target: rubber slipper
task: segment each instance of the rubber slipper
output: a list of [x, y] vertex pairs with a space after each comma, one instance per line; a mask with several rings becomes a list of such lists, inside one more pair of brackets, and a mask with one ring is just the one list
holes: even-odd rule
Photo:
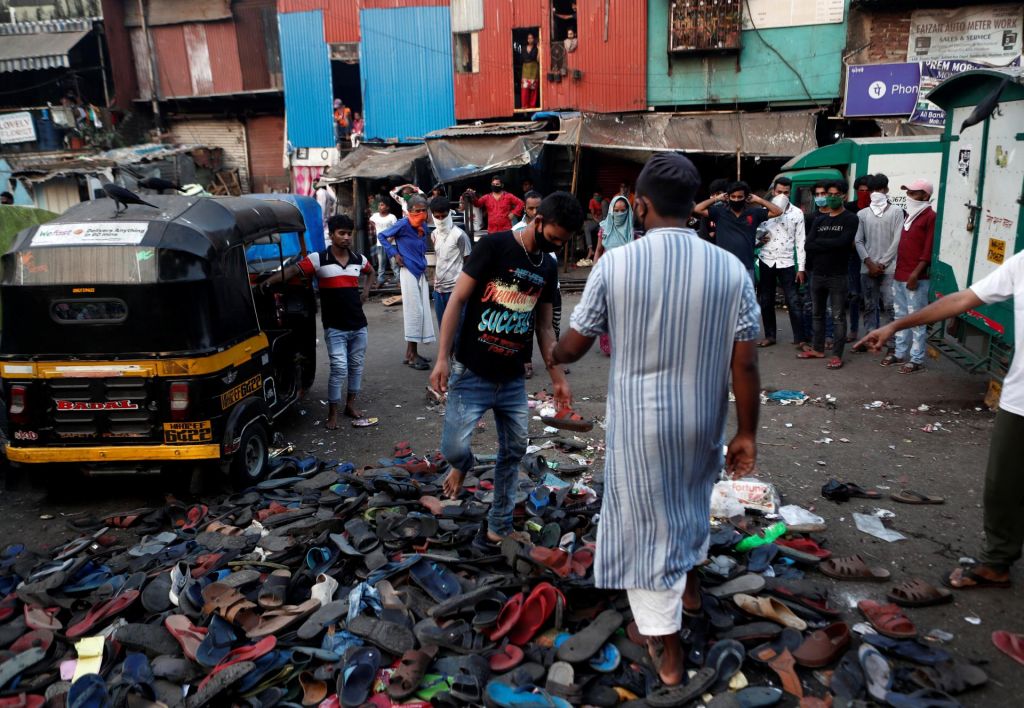
[[117, 627], [111, 637], [129, 650], [144, 653], [150, 657], [176, 654], [179, 647], [175, 639], [164, 626], [153, 624], [127, 623]]
[[752, 550], [757, 547], [774, 543], [778, 539], [785, 534], [787, 530], [785, 524], [781, 522], [776, 522], [763, 529], [758, 534], [752, 535], [742, 539], [735, 545], [734, 550], [738, 552], [746, 552]]
[[507, 634], [510, 642], [521, 646], [533, 638], [550, 618], [559, 602], [564, 606], [565, 600], [564, 595], [549, 583], [543, 582], [535, 587], [527, 597], [523, 603], [522, 611], [518, 621]]
[[490, 583], [485, 583], [480, 586], [471, 590], [452, 597], [442, 602], [432, 605], [427, 612], [429, 616], [437, 618], [447, 617], [464, 609], [475, 605], [482, 600], [497, 593], [497, 585]]
[[387, 690], [389, 697], [400, 701], [406, 699], [416, 691], [434, 658], [436, 651], [436, 647], [422, 650], [408, 650], [402, 656], [397, 667], [393, 672], [389, 680]]
[[715, 671], [716, 681], [719, 685], [727, 684], [731, 678], [739, 672], [742, 667], [746, 654], [743, 646], [738, 640], [718, 640], [708, 652], [705, 659], [705, 665], [712, 667]]
[[256, 667], [253, 661], [243, 661], [231, 665], [213, 675], [206, 684], [193, 695], [189, 696], [186, 701], [187, 708], [199, 708], [211, 702], [215, 698], [249, 674]]
[[37, 647], [43, 649], [47, 654], [54, 641], [54, 633], [49, 630], [33, 630], [23, 635], [13, 642], [7, 649], [15, 654], [18, 654], [31, 648]]
[[[173, 614], [164, 619], [164, 625], [171, 636], [179, 645], [186, 658], [192, 661], [197, 661], [197, 654], [200, 646], [206, 638], [209, 630], [204, 627], [197, 627], [185, 615]], [[232, 642], [234, 636], [232, 632]]]
[[648, 694], [645, 700], [647, 705], [653, 708], [672, 708], [685, 705], [701, 696], [716, 680], [714, 668], [704, 667], [695, 672], [685, 685], [676, 686], [658, 689]]
[[[962, 708], [962, 704], [944, 692], [933, 689], [922, 689], [909, 694], [903, 694], [892, 692], [886, 694], [886, 703], [893, 708]], [[901, 368], [900, 373], [904, 373]]]
[[23, 617], [25, 625], [28, 629], [39, 630], [60, 631], [64, 626], [56, 617], [61, 608], [57, 607], [45, 608], [31, 607], [25, 604], [23, 611]]
[[765, 708], [777, 704], [781, 699], [784, 692], [780, 689], [774, 687], [760, 686], [749, 686], [736, 692], [727, 692], [718, 694], [707, 704], [707, 708]]
[[917, 631], [912, 622], [893, 604], [882, 604], [869, 600], [862, 600], [857, 603], [858, 608], [876, 630], [883, 635], [895, 639], [903, 639], [916, 637]]
[[347, 532], [350, 543], [362, 554], [366, 554], [374, 550], [381, 543], [376, 534], [370, 528], [366, 521], [362, 519], [356, 518], [348, 521], [345, 525], [345, 531]]
[[355, 428], [365, 428], [374, 426], [379, 423], [379, 419], [376, 417], [360, 417], [351, 421], [351, 426]]
[[779, 651], [771, 646], [756, 648], [754, 658], [758, 661], [765, 663], [775, 672], [779, 679], [785, 692], [802, 699], [804, 694], [801, 681], [795, 670], [795, 662], [788, 648]]
[[748, 555], [747, 560], [747, 568], [750, 573], [763, 573], [772, 563], [779, 551], [779, 547], [773, 543], [754, 548]]
[[907, 489], [903, 489], [890, 495], [891, 499], [901, 503], [919, 505], [933, 505], [942, 504], [946, 501], [941, 497], [932, 496], [911, 490]]
[[463, 620], [454, 620], [440, 626], [434, 619], [426, 619], [417, 623], [414, 629], [415, 636], [422, 646], [435, 645], [465, 654], [473, 654], [491, 650], [493, 646], [484, 636], [476, 632], [469, 623]]
[[616, 671], [622, 663], [622, 654], [613, 643], [607, 641], [588, 661], [588, 666], [594, 670], [603, 673], [610, 673]]
[[523, 650], [512, 644], [506, 644], [489, 657], [489, 665], [492, 671], [502, 673], [509, 671], [522, 663], [524, 656]]
[[917, 685], [924, 689], [931, 689], [954, 695], [976, 689], [986, 684], [988, 680], [986, 673], [979, 667], [969, 663], [952, 658], [933, 667], [924, 667], [916, 669], [910, 674], [910, 680]]
[[785, 627], [790, 627], [799, 631], [804, 631], [807, 627], [806, 622], [800, 618], [788, 607], [775, 598], [757, 597], [742, 593], [732, 596], [733, 603], [746, 613], [766, 620], [775, 622]]
[[548, 548], [541, 546], [532, 546], [527, 553], [526, 557], [543, 569], [549, 571], [562, 578], [568, 577], [572, 569], [572, 558], [570, 554], [560, 548]]
[[206, 636], [195, 650], [196, 662], [207, 668], [213, 668], [229, 653], [233, 645], [238, 639], [236, 632], [230, 623], [215, 614], [211, 619]]
[[[583, 687], [576, 683], [575, 670], [571, 664], [561, 661], [557, 661], [552, 664], [547, 673], [545, 688], [551, 695], [564, 699], [574, 704], [578, 704], [582, 702]], [[614, 702], [617, 706], [618, 701]]]
[[552, 427], [579, 432], [588, 432], [593, 429], [593, 423], [585, 419], [570, 407], [565, 407], [558, 410], [554, 416], [542, 416], [541, 419], [544, 424]]
[[508, 599], [499, 614], [496, 625], [488, 635], [492, 641], [496, 641], [504, 637], [519, 623], [526, 597], [524, 593], [517, 593]]
[[[277, 641], [276, 637], [268, 636], [255, 643], [242, 646], [234, 649], [227, 653], [221, 660], [197, 686], [201, 690], [215, 680], [218, 675], [236, 665], [255, 662], [274, 651]], [[300, 662], [293, 655], [292, 660], [292, 666], [299, 666]]]
[[557, 654], [558, 660], [572, 663], [578, 663], [588, 659], [598, 652], [611, 636], [623, 623], [623, 616], [615, 610], [611, 609], [603, 612], [583, 629], [570, 637], [567, 641], [558, 648]]
[[881, 634], [869, 634], [862, 637], [863, 641], [887, 653], [920, 665], [933, 666], [952, 660], [952, 656], [943, 649], [927, 646], [916, 640], [910, 639], [894, 639]]
[[571, 708], [571, 704], [563, 698], [551, 695], [548, 691], [537, 686], [525, 685], [515, 687], [496, 681], [491, 681], [486, 685], [485, 696], [487, 704], [501, 708]]
[[1003, 630], [999, 630], [992, 633], [991, 637], [992, 641], [996, 648], [1020, 664], [1024, 665], [1024, 635], [1010, 632]]
[[336, 623], [346, 615], [348, 608], [348, 600], [331, 601], [319, 607], [297, 630], [297, 636], [303, 640], [309, 640], [315, 638], [328, 627]]
[[170, 598], [170, 591], [172, 582], [170, 573], [161, 573], [155, 577], [146, 585], [141, 594], [141, 602], [145, 610], [152, 614], [160, 613], [169, 609], [172, 605]]
[[717, 586], [708, 588], [706, 591], [709, 595], [720, 599], [730, 597], [737, 594], [755, 594], [761, 591], [765, 587], [766, 581], [761, 575], [748, 573], [727, 581]]
[[792, 651], [794, 659], [798, 665], [811, 668], [820, 668], [835, 663], [845, 651], [850, 643], [850, 633], [849, 626], [844, 622], [836, 622], [822, 629], [810, 633], [797, 649]]
[[82, 619], [68, 628], [66, 634], [69, 639], [77, 638], [91, 631], [96, 625], [128, 608], [138, 597], [140, 593], [136, 590], [128, 590], [104, 602], [98, 604], [89, 610]]
[[246, 626], [246, 636], [251, 639], [259, 639], [277, 633], [283, 632], [297, 623], [303, 621], [319, 608], [320, 604], [318, 600], [310, 599], [296, 605], [283, 605], [278, 608], [263, 613], [255, 624]]
[[42, 661], [46, 655], [46, 651], [40, 647], [34, 647], [9, 658], [0, 665], [0, 687], [6, 686], [17, 677], [28, 669]]
[[370, 642], [392, 654], [400, 656], [415, 647], [415, 638], [412, 631], [400, 624], [384, 621], [365, 615], [358, 615], [347, 622], [346, 629], [353, 634]]
[[852, 701], [862, 699], [865, 691], [866, 683], [863, 670], [859, 660], [857, 649], [851, 649], [844, 654], [833, 671], [829, 688], [836, 697], [842, 699], [848, 704]]
[[843, 360], [838, 357], [833, 357], [826, 363], [826, 368], [833, 370], [837, 370], [843, 368], [844, 364]]
[[353, 652], [338, 675], [336, 690], [342, 704], [346, 706], [362, 706], [369, 696], [379, 668], [381, 664], [381, 655], [380, 650], [374, 647], [361, 647]]
[[795, 539], [780, 539], [776, 542], [780, 548], [785, 553], [785, 549], [798, 551], [811, 556], [818, 560], [824, 560], [832, 556], [832, 551], [822, 548], [815, 540], [808, 538], [797, 538]]
[[452, 571], [443, 564], [425, 559], [422, 559], [409, 568], [410, 578], [432, 598], [437, 602], [443, 602], [457, 596], [463, 591], [458, 578]]
[[[993, 580], [973, 571], [971, 565], [963, 565], [942, 577], [942, 584], [949, 588], [960, 590], [965, 589], [1005, 589], [1011, 587], [1011, 583], [1008, 579], [999, 581]], [[970, 581], [965, 584], [964, 580]]]
[[952, 592], [944, 588], [936, 587], [919, 579], [912, 579], [904, 582], [889, 591], [887, 598], [892, 602], [903, 607], [920, 607], [936, 605], [947, 603], [953, 600]]
[[72, 683], [67, 694], [67, 707], [72, 708], [101, 708], [110, 705], [110, 698], [108, 693], [105, 679], [97, 674], [86, 674]]
[[826, 576], [840, 580], [861, 580], [884, 581], [890, 578], [890, 572], [883, 568], [868, 566], [860, 555], [854, 555], [846, 557], [834, 557], [822, 562], [817, 568]]
[[862, 644], [858, 651], [858, 659], [862, 669], [866, 684], [866, 688], [869, 695], [880, 703], [885, 704], [887, 696], [891, 691], [893, 682], [892, 669], [885, 657], [873, 647], [867, 644]]
[[274, 570], [264, 583], [260, 590], [258, 597], [258, 604], [261, 608], [268, 609], [275, 609], [279, 608], [284, 604], [291, 576], [291, 572], [286, 570]]
[[852, 482], [847, 481], [843, 483], [847, 488], [850, 496], [853, 497], [871, 499], [880, 499], [882, 495], [878, 490], [872, 489], [866, 489]]

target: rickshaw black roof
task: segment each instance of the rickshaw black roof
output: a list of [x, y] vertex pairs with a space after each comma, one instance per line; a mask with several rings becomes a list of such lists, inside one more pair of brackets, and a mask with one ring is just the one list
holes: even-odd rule
[[[195, 197], [151, 195], [139, 195], [158, 208], [132, 204], [115, 218], [115, 203], [107, 198], [76, 204], [49, 224], [149, 222], [148, 230], [139, 246], [184, 251], [209, 259], [234, 246], [247, 244], [260, 237], [279, 232], [304, 232], [306, 228], [301, 212], [293, 205], [284, 201], [235, 197]], [[21, 251], [32, 247], [31, 240], [38, 228], [34, 226], [19, 233], [10, 251]]]

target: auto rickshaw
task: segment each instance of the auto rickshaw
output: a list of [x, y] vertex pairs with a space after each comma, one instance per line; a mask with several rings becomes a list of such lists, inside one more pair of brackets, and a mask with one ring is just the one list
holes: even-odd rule
[[[218, 463], [238, 486], [248, 486], [267, 475], [272, 422], [294, 404], [313, 377], [307, 353], [315, 351], [315, 302], [309, 282], [295, 281], [266, 292], [257, 285], [280, 268], [306, 255], [306, 226], [299, 208], [283, 201], [236, 197], [217, 198], [146, 195], [154, 206], [133, 205], [116, 217], [113, 202], [104, 199], [76, 205], [55, 220], [22, 231], [4, 258], [0, 293], [4, 326], [0, 339], [0, 379], [8, 416], [5, 456], [12, 465], [36, 469], [47, 463], [70, 463], [89, 472], [152, 472], [170, 463]], [[260, 243], [260, 261], [249, 266], [245, 250]], [[298, 243], [286, 248], [281, 235], [291, 235]]]

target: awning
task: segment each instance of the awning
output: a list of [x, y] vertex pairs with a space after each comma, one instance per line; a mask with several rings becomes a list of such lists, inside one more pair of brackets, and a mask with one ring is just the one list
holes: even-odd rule
[[815, 136], [816, 113], [808, 111], [776, 111], [778, 112], [678, 114], [659, 113], [614, 115], [590, 114], [562, 117], [559, 136], [547, 144], [587, 147], [615, 152], [638, 161], [645, 161], [653, 152], [674, 151], [714, 154], [741, 154], [750, 156], [787, 157], [817, 147]]
[[458, 126], [429, 133], [425, 139], [433, 168], [441, 183], [447, 183], [517, 167], [533, 164], [539, 157], [546, 135], [544, 122], [540, 121]]
[[395, 147], [376, 147], [365, 144], [361, 144], [336, 165], [328, 169], [320, 179], [320, 184], [345, 182], [356, 178], [375, 179], [384, 179], [393, 175], [412, 180], [415, 177], [415, 161], [427, 158], [427, 148], [423, 145]]
[[4, 157], [9, 162], [12, 175], [30, 182], [43, 182], [57, 177], [78, 174], [93, 174], [131, 165], [163, 159], [172, 156], [193, 151], [206, 146], [194, 144], [184, 145], [144, 144], [86, 155], [77, 152], [38, 154], [10, 154]]
[[19, 23], [8, 25], [0, 25], [0, 73], [70, 67], [69, 52], [84, 38], [91, 32], [91, 22], [55, 22], [41, 23]]

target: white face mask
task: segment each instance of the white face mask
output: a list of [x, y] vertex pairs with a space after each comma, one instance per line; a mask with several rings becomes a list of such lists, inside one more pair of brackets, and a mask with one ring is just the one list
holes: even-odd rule
[[925, 209], [930, 205], [930, 200], [923, 201], [913, 199], [908, 196], [906, 201], [906, 205], [905, 209], [907, 213], [907, 217], [904, 223], [904, 228], [909, 229], [915, 218]]
[[772, 203], [784, 212], [787, 210], [790, 204], [789, 196], [783, 194], [779, 194], [772, 198]]
[[437, 220], [435, 217], [434, 223], [437, 230], [443, 233], [450, 231], [453, 225], [453, 220], [450, 213], [442, 220]]

